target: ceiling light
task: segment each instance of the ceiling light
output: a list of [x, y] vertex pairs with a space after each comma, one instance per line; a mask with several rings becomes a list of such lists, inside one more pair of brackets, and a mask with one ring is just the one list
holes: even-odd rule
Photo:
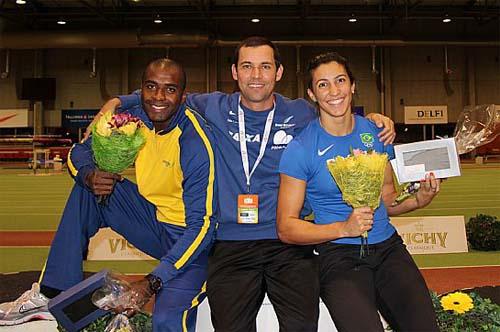
[[67, 23], [66, 20], [62, 19], [64, 18], [59, 18], [61, 19], [58, 19], [57, 24], [61, 25], [65, 25]]
[[24, 0], [16, 0], [16, 4], [22, 5], [26, 4], [26, 1]]
[[347, 20], [351, 23], [353, 23], [357, 22], [357, 20], [354, 14], [351, 14], [351, 17]]
[[255, 23], [259, 23], [260, 21], [260, 19], [258, 18], [253, 18], [252, 17], [251, 22]]
[[451, 22], [451, 19], [448, 15], [447, 13], [442, 20], [443, 23], [447, 23]]
[[153, 21], [155, 24], [161, 24], [163, 22], [160, 16], [158, 15], [156, 15]]

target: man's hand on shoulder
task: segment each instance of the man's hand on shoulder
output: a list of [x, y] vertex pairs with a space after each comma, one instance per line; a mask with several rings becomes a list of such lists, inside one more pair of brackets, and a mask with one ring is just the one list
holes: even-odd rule
[[390, 118], [378, 113], [370, 113], [366, 115], [366, 118], [375, 123], [378, 128], [384, 128], [378, 135], [379, 139], [386, 145], [393, 143], [396, 136], [395, 128], [394, 123]]
[[103, 114], [109, 111], [113, 112], [122, 105], [119, 98], [115, 97], [107, 101], [96, 115], [91, 123], [86, 129], [85, 133], [84, 134], [84, 139], [86, 139], [90, 134], [93, 126]]
[[108, 195], [112, 193], [114, 187], [115, 181], [122, 181], [123, 177], [118, 174], [106, 172], [96, 169], [91, 172], [85, 177], [85, 183], [88, 188], [90, 188], [95, 195]]

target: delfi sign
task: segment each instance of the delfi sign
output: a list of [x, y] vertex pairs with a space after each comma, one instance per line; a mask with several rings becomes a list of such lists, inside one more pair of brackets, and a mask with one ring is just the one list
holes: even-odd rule
[[448, 114], [446, 105], [440, 105], [436, 106], [404, 106], [405, 120], [405, 124], [441, 124], [448, 123]]

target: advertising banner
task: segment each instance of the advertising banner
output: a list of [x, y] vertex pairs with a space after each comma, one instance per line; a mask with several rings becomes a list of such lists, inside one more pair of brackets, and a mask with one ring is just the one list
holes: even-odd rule
[[465, 226], [464, 216], [434, 216], [430, 217], [392, 217], [391, 222], [396, 228], [411, 254], [417, 254], [456, 253], [468, 251]]
[[[464, 216], [429, 216], [425, 217], [392, 217], [391, 222], [396, 228], [411, 254], [427, 254], [468, 252]], [[102, 228], [90, 241], [87, 260], [153, 260], [153, 258], [145, 254], [136, 248], [120, 235], [109, 228]]]
[[110, 228], [101, 228], [94, 237], [91, 238], [88, 253], [87, 260], [153, 260], [153, 258], [137, 249], [125, 239]]
[[84, 128], [88, 127], [96, 115], [99, 111], [99, 109], [76, 109], [64, 110], [63, 108], [62, 113], [61, 121], [62, 123], [62, 127], [67, 128]]
[[23, 128], [28, 127], [28, 109], [0, 109], [0, 128]]
[[437, 106], [404, 106], [405, 124], [444, 124], [448, 123], [448, 114], [446, 105], [441, 105]]

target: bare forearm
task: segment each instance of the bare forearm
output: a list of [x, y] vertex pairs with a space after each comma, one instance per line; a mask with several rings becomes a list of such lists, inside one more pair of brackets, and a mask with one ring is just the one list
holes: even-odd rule
[[417, 199], [414, 197], [405, 200], [399, 204], [398, 204], [394, 206], [387, 206], [387, 211], [389, 216], [395, 216], [409, 212], [413, 211], [419, 208]]
[[311, 222], [308, 222], [298, 218], [289, 217], [285, 222], [278, 222], [278, 235], [281, 241], [292, 244], [306, 245], [322, 243], [340, 238], [345, 236], [342, 225], [345, 222], [338, 222], [330, 224], [322, 225], [315, 224]]
[[91, 123], [87, 128], [84, 134], [84, 139], [88, 138], [94, 125], [104, 113], [109, 112], [114, 112], [116, 108], [120, 107], [121, 106], [121, 102], [119, 98], [114, 97], [109, 100], [103, 105], [98, 114], [96, 114], [96, 115]]
[[440, 189], [440, 180], [435, 178], [434, 174], [432, 172], [430, 175], [426, 175], [426, 178], [423, 182], [422, 180], [420, 188], [414, 197], [405, 200], [401, 203], [395, 206], [391, 206], [384, 201], [387, 206], [387, 209], [389, 216], [393, 216], [408, 212], [425, 207], [431, 203], [433, 199], [438, 193]]
[[277, 218], [277, 230], [279, 238], [286, 243], [305, 245], [321, 243], [338, 239], [344, 237], [356, 237], [372, 228], [373, 220], [373, 211], [368, 207], [355, 208], [346, 221], [339, 221], [328, 224], [316, 224], [305, 221], [299, 218], [304, 202], [304, 198], [306, 185], [305, 181], [293, 178], [284, 174], [281, 174], [280, 188], [278, 201]]

